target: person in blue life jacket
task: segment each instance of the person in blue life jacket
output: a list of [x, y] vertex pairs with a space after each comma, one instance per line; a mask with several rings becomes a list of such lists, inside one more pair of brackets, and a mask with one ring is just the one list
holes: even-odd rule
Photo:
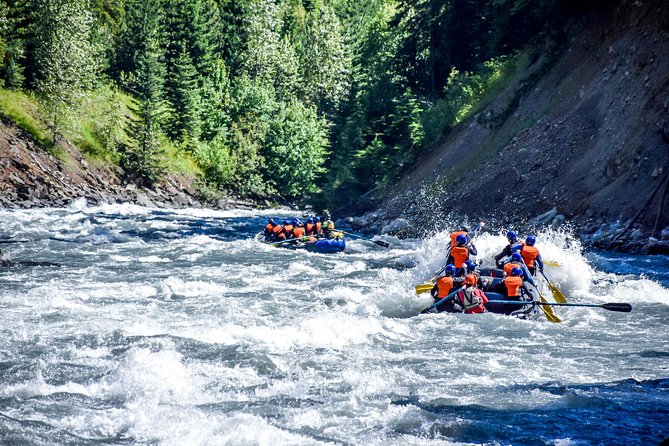
[[494, 256], [495, 263], [497, 268], [502, 269], [504, 264], [503, 259], [511, 256], [513, 252], [519, 249], [522, 245], [516, 232], [512, 230], [509, 230], [506, 235], [508, 243], [500, 253]]

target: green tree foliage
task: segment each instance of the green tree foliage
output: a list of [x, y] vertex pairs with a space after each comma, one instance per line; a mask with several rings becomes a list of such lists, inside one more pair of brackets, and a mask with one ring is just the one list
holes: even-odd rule
[[162, 14], [160, 0], [130, 0], [128, 4], [128, 27], [124, 38], [128, 45], [136, 44], [123, 49], [129, 53], [126, 65], [130, 71], [125, 75], [127, 88], [132, 92], [137, 100], [132, 108], [135, 116], [128, 124], [131, 141], [121, 148], [122, 164], [136, 181], [151, 184], [159, 179], [161, 171], [161, 153], [159, 139], [159, 132], [163, 118], [164, 110], [163, 90], [165, 69], [162, 59], [161, 41], [162, 37]]
[[346, 97], [350, 88], [351, 60], [345, 44], [340, 22], [332, 7], [319, 1], [308, 14], [305, 25], [304, 33], [299, 43], [299, 52], [301, 72], [301, 76], [304, 81], [303, 92], [310, 102], [316, 105], [321, 112], [332, 114]]
[[261, 151], [265, 161], [262, 170], [269, 185], [274, 189], [287, 196], [300, 198], [309, 197], [320, 190], [315, 182], [319, 175], [325, 172], [323, 165], [328, 145], [327, 124], [323, 119], [318, 116], [314, 108], [309, 108], [298, 101], [293, 101], [279, 109], [270, 123], [265, 141]]
[[[558, 39], [563, 23], [587, 7], [568, 0], [45, 0], [5, 0], [0, 3], [0, 87], [37, 90], [47, 103], [54, 140], [68, 108], [73, 108], [80, 93], [96, 81], [106, 86], [98, 97], [108, 97], [115, 121], [94, 126], [97, 139], [94, 150], [115, 152], [106, 159], [118, 159], [130, 177], [148, 185], [159, 178], [164, 156], [160, 146], [167, 144], [198, 162], [207, 185], [243, 194], [304, 199], [332, 209], [345, 208], [357, 197], [375, 195], [392, 186], [426, 147], [473, 113], [513, 67], [514, 53], [528, 45]], [[130, 93], [130, 113], [110, 103]], [[508, 116], [509, 108], [490, 121]], [[99, 67], [109, 78], [96, 76]]]
[[94, 43], [92, 36], [93, 16], [87, 8], [86, 2], [79, 0], [35, 0], [35, 12], [34, 33], [35, 41], [35, 67], [37, 91], [44, 100], [48, 116], [48, 121], [52, 135], [52, 143], [56, 142], [60, 126], [65, 115], [67, 107], [73, 106], [83, 90], [92, 87], [98, 71], [97, 63], [99, 52]]

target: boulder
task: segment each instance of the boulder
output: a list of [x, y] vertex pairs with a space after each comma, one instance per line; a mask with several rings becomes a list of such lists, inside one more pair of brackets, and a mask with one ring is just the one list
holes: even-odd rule
[[394, 235], [400, 237], [406, 237], [412, 232], [411, 228], [411, 223], [407, 220], [403, 218], [397, 218], [386, 225], [382, 227], [381, 232], [384, 234]]

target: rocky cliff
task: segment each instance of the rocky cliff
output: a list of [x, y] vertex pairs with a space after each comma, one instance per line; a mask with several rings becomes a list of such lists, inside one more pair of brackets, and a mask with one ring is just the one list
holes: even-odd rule
[[622, 1], [615, 7], [594, 10], [586, 17], [573, 22], [565, 32], [568, 38], [558, 49], [544, 54], [531, 64], [501, 93], [474, 116], [463, 122], [440, 143], [434, 146], [398, 180], [399, 185], [380, 205], [380, 209], [353, 221], [358, 224], [400, 232], [406, 225], [429, 232], [437, 227], [443, 228], [442, 219], [451, 216], [491, 220], [500, 229], [511, 226], [527, 229], [542, 225], [567, 223], [585, 242], [606, 248], [653, 252], [669, 252], [669, 26], [669, 9], [665, 1]]

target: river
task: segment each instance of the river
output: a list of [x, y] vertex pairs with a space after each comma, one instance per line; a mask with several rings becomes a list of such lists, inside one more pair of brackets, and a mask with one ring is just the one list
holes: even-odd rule
[[[17, 241], [0, 245], [6, 257], [16, 262], [52, 262], [60, 266], [17, 265], [0, 269], [0, 445], [348, 445], [655, 445], [669, 436], [669, 258], [591, 252], [557, 229], [536, 234], [543, 257], [560, 265], [545, 268], [548, 277], [574, 303], [630, 302], [631, 314], [586, 307], [554, 308], [563, 322], [531, 321], [498, 315], [418, 314], [432, 302], [429, 295], [416, 296], [413, 289], [443, 265], [447, 231], [425, 240], [378, 239], [390, 243], [389, 250], [361, 239], [349, 239], [346, 252], [326, 255], [268, 247], [253, 239], [270, 216], [287, 217], [285, 213], [266, 211], [160, 210], [127, 205], [88, 206], [82, 200], [64, 209], [0, 210], [1, 238]], [[475, 242], [485, 263], [506, 243], [501, 232], [484, 231]], [[543, 292], [550, 300], [551, 292], [543, 282]]]

